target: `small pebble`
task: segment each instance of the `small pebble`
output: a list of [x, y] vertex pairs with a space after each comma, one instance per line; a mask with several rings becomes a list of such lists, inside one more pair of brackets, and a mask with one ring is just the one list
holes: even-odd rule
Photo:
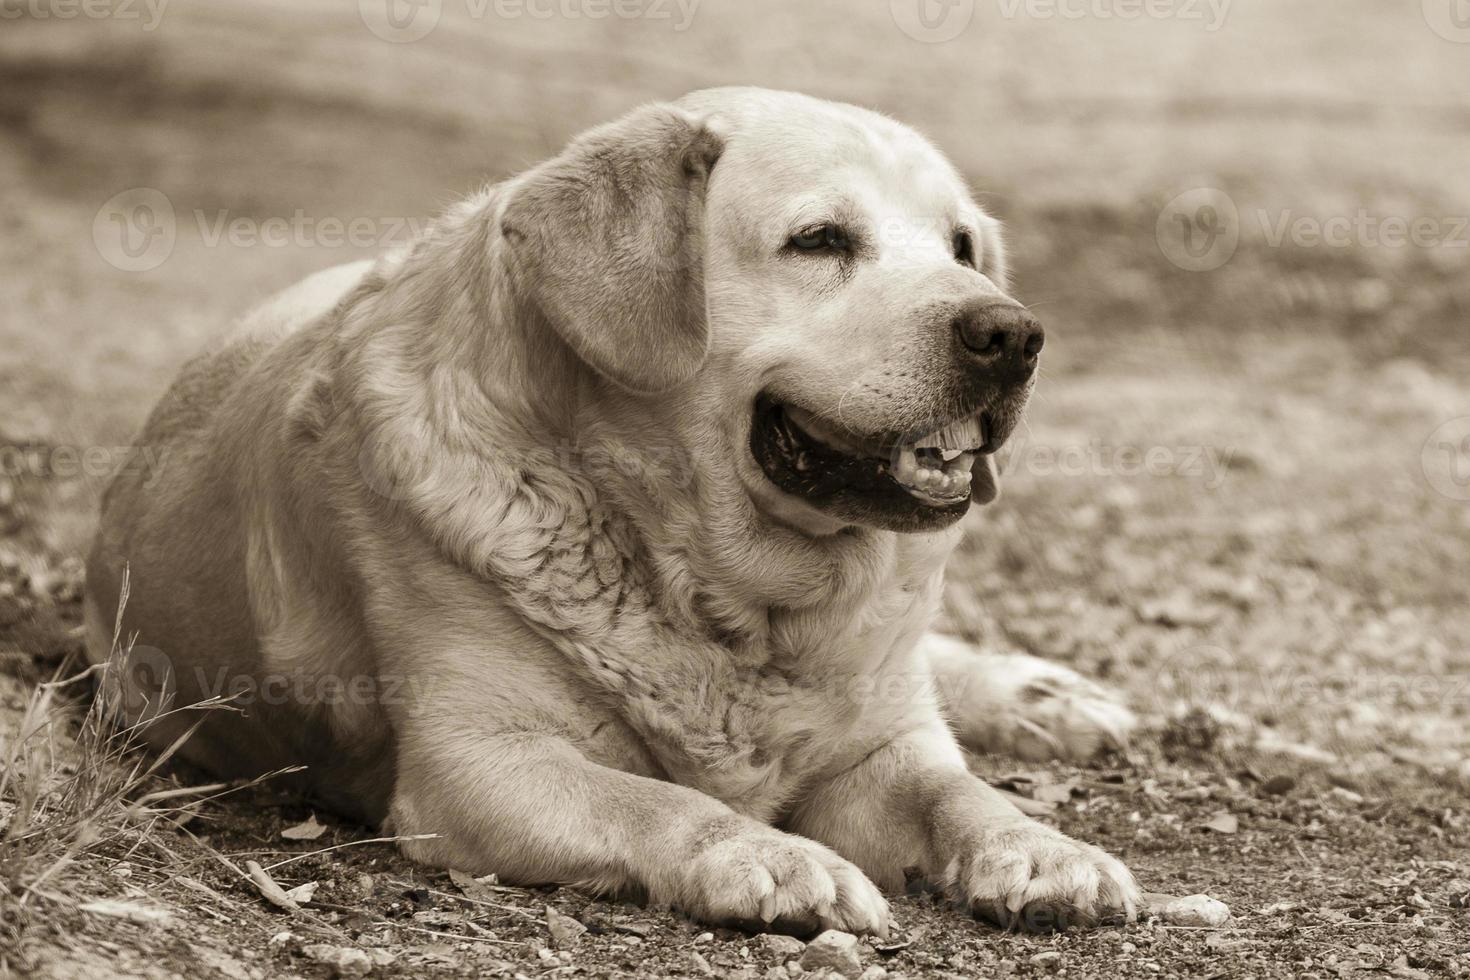
[[332, 968], [333, 975], [339, 977], [354, 978], [366, 976], [373, 969], [373, 961], [363, 950], [347, 947], [339, 947], [326, 944], [313, 944], [303, 947], [302, 953], [309, 958]]
[[757, 937], [756, 943], [762, 950], [783, 962], [791, 958], [799, 956], [805, 948], [805, 944], [800, 940], [790, 936], [766, 933]]
[[1198, 894], [1175, 899], [1164, 906], [1162, 910], [1162, 917], [1171, 925], [1205, 927], [1218, 927], [1224, 925], [1230, 917], [1229, 908], [1223, 903], [1206, 895]]
[[857, 936], [837, 930], [827, 930], [819, 935], [808, 944], [800, 959], [801, 965], [807, 970], [828, 969], [855, 980], [863, 973]]
[[1030, 957], [1030, 963], [1039, 968], [1054, 971], [1060, 969], [1062, 961], [1062, 956], [1060, 952], [1053, 950], [1038, 953]]
[[[565, 948], [575, 944], [587, 931], [587, 927], [576, 919], [561, 913], [549, 905], [545, 909], [545, 918], [548, 931], [553, 942], [560, 948]], [[636, 937], [625, 937], [625, 941], [632, 938], [636, 944]]]
[[1284, 795], [1292, 791], [1296, 785], [1296, 779], [1290, 775], [1283, 774], [1272, 777], [1260, 785], [1260, 792], [1265, 795], [1276, 796]]

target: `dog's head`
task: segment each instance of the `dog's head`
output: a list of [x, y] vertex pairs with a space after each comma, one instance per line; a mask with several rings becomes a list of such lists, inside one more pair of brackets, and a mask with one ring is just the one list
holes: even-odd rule
[[973, 202], [951, 165], [917, 133], [875, 113], [786, 93], [729, 89], [697, 93], [674, 105], [649, 106], [585, 135], [515, 188], [501, 215], [515, 287], [586, 364], [635, 399], [651, 400], [711, 465], [734, 473], [762, 514], [812, 533], [852, 524], [901, 531], [937, 530], [958, 520], [973, 502], [988, 503], [997, 493], [991, 457], [1018, 423], [1033, 384], [1044, 333], [1039, 323], [1004, 291], [1004, 257], [996, 223]]

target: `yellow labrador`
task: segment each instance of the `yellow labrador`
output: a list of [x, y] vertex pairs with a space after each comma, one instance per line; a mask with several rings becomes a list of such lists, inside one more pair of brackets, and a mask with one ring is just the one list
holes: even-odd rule
[[990, 917], [1133, 915], [1137, 887], [1118, 860], [1025, 817], [967, 768], [952, 727], [986, 749], [1082, 755], [1128, 730], [1130, 714], [1076, 674], [1026, 658], [989, 657], [927, 632], [962, 515], [997, 492], [990, 456], [1018, 423], [1034, 380], [1043, 329], [1006, 291], [998, 232], [941, 154], [911, 130], [875, 113], [786, 93], [726, 88], [640, 109], [576, 139], [561, 155], [462, 204], [401, 254], [317, 274], [246, 318], [225, 345], [187, 366], [140, 436], [163, 463], [154, 474], [123, 474], [108, 491], [89, 573], [92, 656], [106, 659], [125, 568], [132, 584], [122, 621], [154, 678], [123, 685], [156, 744], [168, 744], [196, 715], [168, 710], [215, 695], [233, 703], [209, 715], [182, 755], [219, 773], [246, 775], [300, 763], [302, 788], [348, 815], [391, 824], [414, 859], [519, 881], [636, 891], [703, 919], [884, 932], [889, 914], [882, 893], [918, 872]]

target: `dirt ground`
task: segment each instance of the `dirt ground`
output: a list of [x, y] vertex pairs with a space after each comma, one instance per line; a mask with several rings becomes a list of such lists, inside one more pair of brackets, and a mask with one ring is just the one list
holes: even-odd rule
[[[795, 947], [568, 890], [524, 890], [415, 868], [375, 835], [257, 787], [160, 797], [209, 776], [164, 771], [131, 779], [140, 762], [85, 721], [87, 685], [37, 686], [75, 670], [81, 561], [100, 489], [143, 415], [181, 361], [250, 303], [313, 269], [373, 254], [465, 190], [541, 158], [571, 134], [643, 100], [730, 81], [793, 87], [876, 106], [921, 127], [948, 151], [1009, 228], [1018, 292], [1048, 322], [1048, 359], [1028, 425], [1005, 451], [1002, 501], [972, 516], [948, 583], [947, 626], [986, 645], [1049, 656], [1123, 689], [1145, 723], [1131, 748], [1081, 769], [977, 758], [976, 770], [1025, 797], [1065, 830], [1118, 854], [1152, 893], [1214, 896], [1232, 912], [1223, 927], [1179, 926], [1159, 916], [1133, 926], [1043, 935], [1000, 932], [920, 889], [894, 899], [895, 935], [861, 948], [863, 966], [913, 976], [1407, 977], [1470, 976], [1470, 245], [1459, 216], [1470, 215], [1470, 92], [1463, 84], [1467, 47], [1423, 8], [1358, 0], [1234, 4], [1215, 29], [1184, 17], [1045, 16], [1046, 6], [981, 3], [958, 39], [926, 44], [899, 28], [898, 3], [705, 3], [683, 31], [656, 20], [479, 17], [449, 1], [432, 33], [405, 44], [381, 40], [354, 3], [213, 0], [167, 8], [155, 26], [123, 17], [45, 17], [55, 3], [0, 22], [0, 759], [0, 976], [794, 976]], [[132, 214], [138, 187], [160, 192], [172, 213], [167, 252], [119, 253], [112, 221]], [[245, 868], [253, 859], [283, 888], [318, 885], [297, 910], [271, 905]], [[1230, 255], [1181, 237], [1180, 216], [1203, 237], [1220, 219], [1239, 239]], [[1421, 240], [1396, 247], [1382, 238], [1393, 220], [1430, 222]], [[367, 232], [344, 245], [329, 223], [366, 221]], [[1309, 235], [1336, 219], [1350, 229], [1343, 244]], [[1210, 212], [1175, 202], [1208, 187]], [[279, 243], [259, 236], [272, 218], [289, 230]]]

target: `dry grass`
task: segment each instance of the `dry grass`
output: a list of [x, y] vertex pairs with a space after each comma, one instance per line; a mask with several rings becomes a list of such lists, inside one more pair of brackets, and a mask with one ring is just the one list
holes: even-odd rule
[[[210, 711], [230, 709], [219, 699], [149, 711], [140, 719], [129, 720], [127, 682], [135, 637], [122, 637], [121, 623], [128, 596], [126, 575], [107, 661], [80, 669], [71, 655], [62, 661], [50, 680], [34, 687], [15, 730], [0, 735], [4, 769], [0, 774], [0, 937], [0, 971], [25, 968], [26, 933], [54, 917], [98, 916], [144, 924], [166, 922], [174, 912], [159, 896], [178, 892], [185, 870], [206, 856], [245, 876], [228, 858], [200, 844], [186, 829], [208, 803], [271, 779], [277, 772], [244, 782], [181, 785], [169, 763]], [[148, 751], [140, 738], [144, 724], [178, 713], [197, 713], [200, 717], [162, 751]], [[67, 934], [50, 928], [50, 939]]]

